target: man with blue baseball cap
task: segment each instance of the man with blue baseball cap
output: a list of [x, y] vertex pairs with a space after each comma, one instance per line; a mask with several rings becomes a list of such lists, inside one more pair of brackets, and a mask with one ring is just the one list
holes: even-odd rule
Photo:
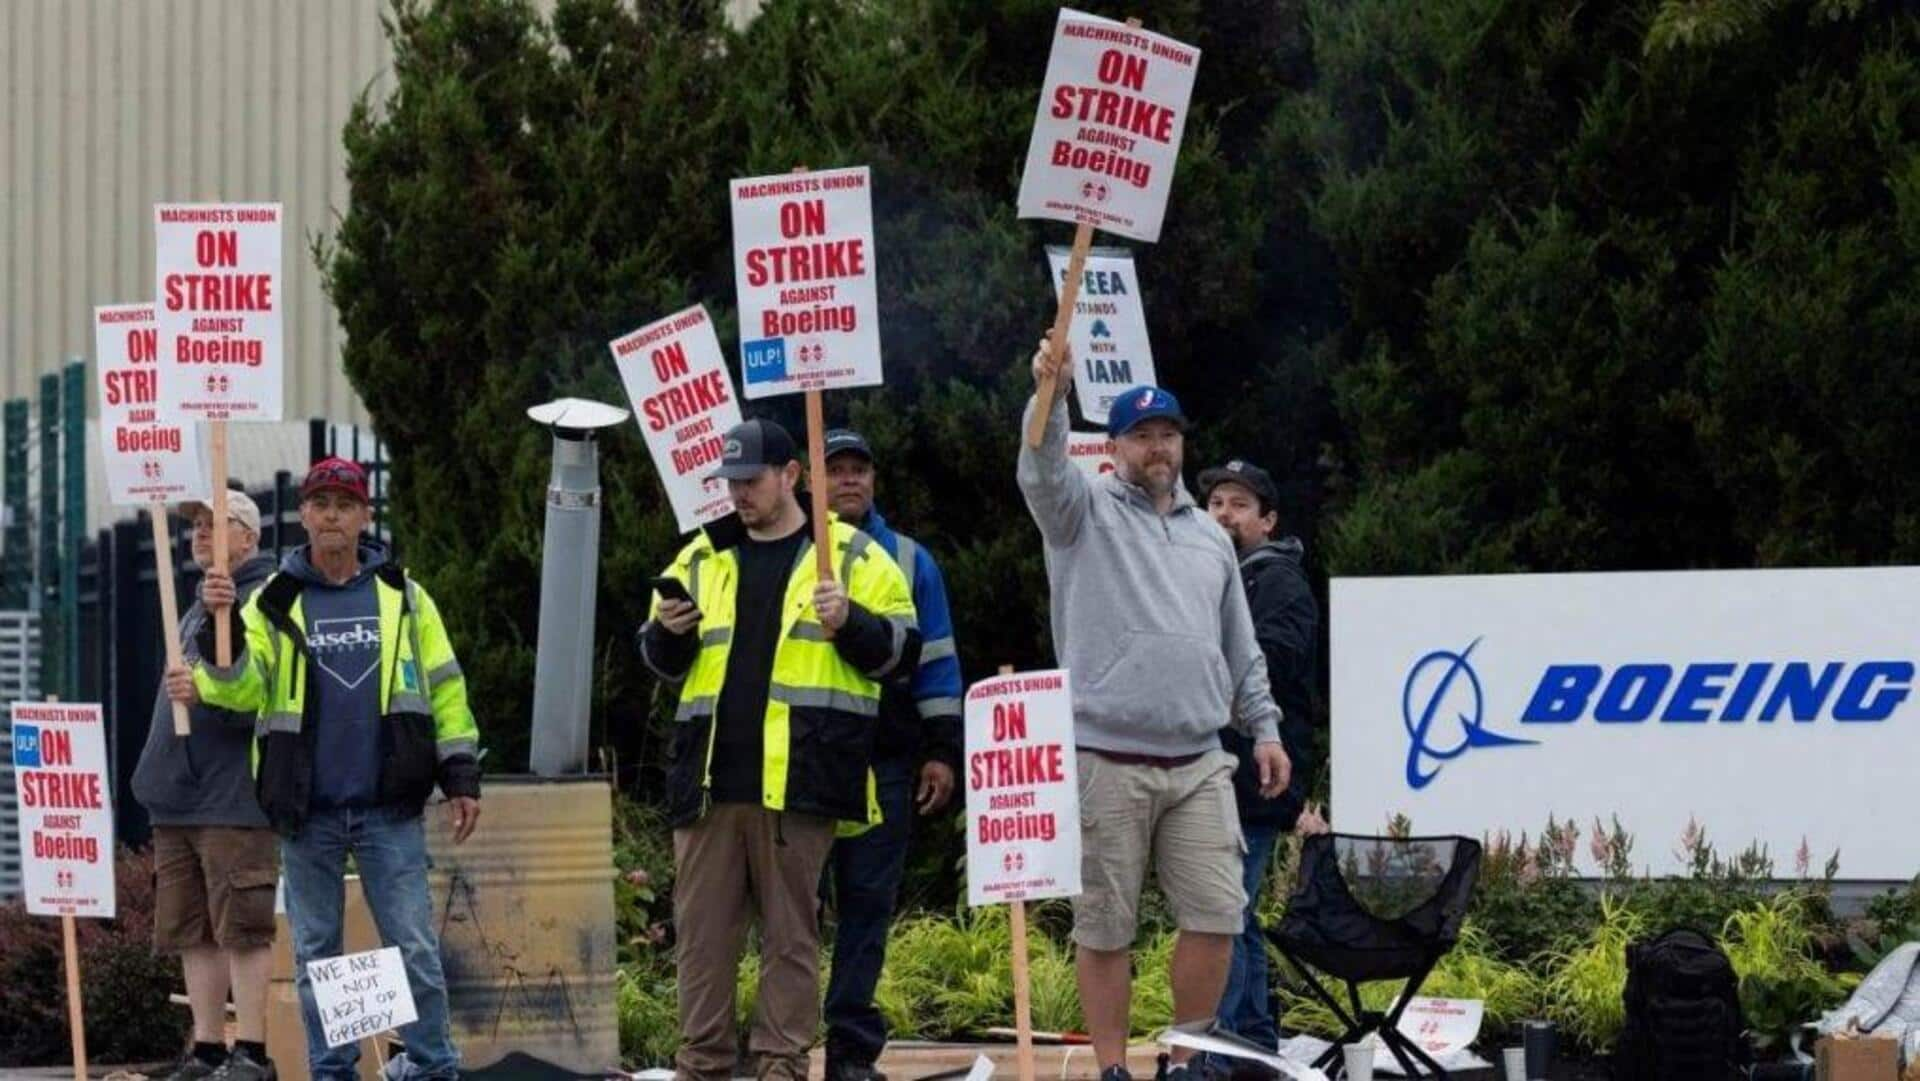
[[[1053, 639], [1059, 663], [1071, 670], [1082, 837], [1082, 892], [1073, 902], [1078, 988], [1103, 1081], [1130, 1081], [1125, 1062], [1131, 987], [1129, 953], [1137, 931], [1139, 896], [1150, 858], [1180, 930], [1170, 968], [1176, 1024], [1211, 1019], [1222, 998], [1235, 939], [1244, 924], [1243, 841], [1232, 782], [1237, 759], [1220, 744], [1219, 732], [1232, 724], [1250, 739], [1262, 795], [1273, 797], [1287, 788], [1291, 768], [1279, 737], [1280, 710], [1274, 702], [1232, 543], [1186, 491], [1181, 473], [1187, 419], [1174, 395], [1159, 387], [1137, 386], [1116, 398], [1108, 415], [1117, 471], [1089, 480], [1069, 460], [1067, 395], [1073, 373], [1069, 349], [1053, 357], [1044, 339], [1032, 362], [1037, 386], [1051, 373], [1056, 395], [1028, 406], [1047, 413], [1040, 447], [1021, 446], [1016, 478], [1044, 541]], [[1169, 1079], [1185, 1081], [1190, 1053], [1176, 1048]]]

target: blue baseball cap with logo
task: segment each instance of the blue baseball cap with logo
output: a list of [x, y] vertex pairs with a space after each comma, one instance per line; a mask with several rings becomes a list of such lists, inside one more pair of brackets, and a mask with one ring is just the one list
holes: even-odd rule
[[1187, 421], [1175, 396], [1166, 390], [1152, 386], [1142, 385], [1129, 389], [1115, 399], [1109, 411], [1108, 430], [1110, 436], [1117, 438], [1143, 421], [1156, 418], [1167, 419], [1183, 430], [1187, 427]]

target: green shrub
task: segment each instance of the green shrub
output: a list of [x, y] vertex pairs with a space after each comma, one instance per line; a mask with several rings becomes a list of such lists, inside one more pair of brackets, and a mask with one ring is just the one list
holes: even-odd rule
[[1832, 974], [1814, 956], [1814, 913], [1824, 905], [1824, 898], [1801, 890], [1780, 893], [1761, 906], [1729, 915], [1719, 939], [1739, 977], [1741, 1002], [1748, 1026], [1762, 1047], [1783, 1046], [1799, 1026], [1840, 1005], [1859, 981], [1857, 973]]
[[622, 1062], [634, 1069], [669, 1065], [679, 1041], [676, 983], [670, 971], [662, 972], [640, 965], [623, 965], [616, 974], [616, 1008]]
[[1592, 1052], [1609, 1051], [1624, 1022], [1623, 994], [1626, 976], [1626, 946], [1647, 932], [1646, 916], [1607, 895], [1601, 896], [1599, 921], [1588, 933], [1582, 946], [1544, 956], [1543, 1006], [1548, 1017], [1558, 1023], [1570, 1039]]
[[[76, 922], [90, 1058], [102, 1062], [147, 1062], [169, 1058], [181, 1052], [190, 1026], [186, 1009], [169, 1005], [168, 995], [185, 989], [177, 957], [152, 951], [153, 869], [150, 852], [121, 849], [116, 861], [116, 916], [113, 920], [81, 919]], [[52, 1064], [70, 1060], [60, 920], [28, 915], [20, 902], [0, 906], [0, 1067]]]

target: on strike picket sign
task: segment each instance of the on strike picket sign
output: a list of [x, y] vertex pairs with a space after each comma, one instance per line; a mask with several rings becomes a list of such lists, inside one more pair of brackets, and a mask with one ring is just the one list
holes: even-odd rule
[[673, 508], [680, 531], [689, 531], [732, 512], [725, 482], [708, 476], [719, 466], [724, 433], [741, 422], [741, 413], [711, 319], [703, 306], [695, 305], [612, 341], [610, 347], [644, 437]]
[[749, 400], [799, 391], [875, 385], [882, 382], [869, 169], [862, 167], [732, 180], [731, 189], [743, 389]]
[[207, 420], [276, 421], [282, 419], [283, 284], [282, 267], [283, 210], [280, 204], [161, 204], [155, 205], [157, 333], [161, 374], [160, 414]]
[[[1076, 366], [1074, 387], [1081, 414], [1090, 423], [1106, 425], [1113, 400], [1132, 387], [1157, 384], [1134, 259], [1129, 251], [1118, 248], [1092, 249], [1085, 260], [1081, 285], [1069, 327], [1069, 341]], [[1069, 267], [1070, 249], [1051, 245], [1047, 250], [1057, 297]]]
[[1114, 471], [1116, 467], [1113, 459], [1114, 441], [1103, 433], [1069, 432], [1068, 436], [1068, 456], [1071, 463], [1092, 479]]
[[32, 915], [112, 918], [115, 914], [113, 823], [101, 705], [17, 702], [11, 704], [12, 763], [15, 775], [21, 854], [21, 874], [27, 909]]
[[1001, 675], [976, 683], [968, 692], [965, 709], [967, 843], [969, 903], [973, 905], [1073, 896], [1081, 892], [1081, 840], [1069, 677], [1065, 669]]
[[417, 1010], [398, 947], [387, 948], [308, 961], [307, 972], [328, 1047], [337, 1047], [417, 1021]]
[[158, 414], [159, 381], [155, 316], [153, 304], [128, 304], [95, 307], [96, 347], [102, 449], [110, 501], [122, 505], [205, 497], [209, 473], [194, 421], [177, 418], [162, 420]]
[[1080, 223], [1143, 241], [1157, 241], [1186, 120], [1200, 52], [1173, 39], [1063, 7], [1059, 15], [1018, 198], [1018, 215]]

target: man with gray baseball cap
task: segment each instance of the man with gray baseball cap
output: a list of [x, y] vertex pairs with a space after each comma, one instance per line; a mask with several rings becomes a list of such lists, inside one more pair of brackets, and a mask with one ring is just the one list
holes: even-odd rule
[[[147, 738], [131, 780], [132, 791], [151, 817], [156, 880], [153, 938], [155, 951], [180, 955], [193, 1023], [193, 1048], [167, 1077], [167, 1081], [188, 1081], [216, 1075], [238, 1079], [265, 1078], [274, 1070], [265, 1053], [265, 1019], [275, 925], [274, 895], [278, 872], [277, 839], [256, 798], [250, 758], [256, 717], [203, 704], [191, 705], [189, 734], [174, 735], [170, 700], [163, 690], [156, 695]], [[238, 607], [275, 571], [273, 558], [257, 551], [260, 529], [259, 507], [242, 491], [227, 494], [229, 562]], [[177, 513], [189, 522], [193, 561], [202, 570], [213, 566], [213, 511], [206, 500], [181, 503]], [[203, 580], [201, 594], [180, 618], [180, 638], [188, 660], [212, 654], [212, 634]], [[225, 1005], [230, 988], [235, 1009], [236, 1041], [230, 1052], [225, 1041]]]

